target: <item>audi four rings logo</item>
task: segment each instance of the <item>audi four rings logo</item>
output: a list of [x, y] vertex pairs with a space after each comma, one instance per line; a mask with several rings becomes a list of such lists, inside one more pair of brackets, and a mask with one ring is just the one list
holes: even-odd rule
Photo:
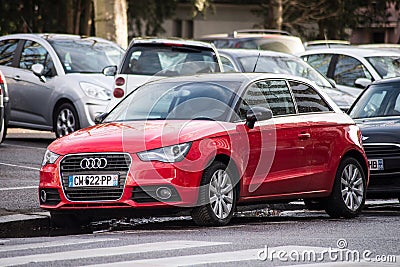
[[106, 158], [83, 158], [80, 163], [80, 167], [83, 169], [103, 169], [107, 166], [107, 162], [108, 163]]

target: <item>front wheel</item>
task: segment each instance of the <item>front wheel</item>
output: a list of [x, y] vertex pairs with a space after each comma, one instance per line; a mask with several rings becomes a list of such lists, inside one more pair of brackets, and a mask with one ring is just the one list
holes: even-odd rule
[[338, 168], [335, 179], [332, 192], [326, 203], [325, 210], [331, 217], [336, 218], [342, 217], [349, 218], [357, 216], [361, 211], [364, 205], [366, 197], [366, 179], [364, 171], [360, 164], [355, 158], [349, 157], [343, 159]]
[[228, 224], [232, 218], [236, 207], [237, 191], [235, 188], [234, 179], [234, 175], [223, 162], [213, 162], [204, 172], [199, 190], [199, 205], [193, 209], [191, 214], [194, 221], [197, 225], [204, 226], [220, 226]]
[[54, 130], [57, 138], [67, 135], [81, 128], [80, 127], [78, 116], [75, 108], [72, 104], [68, 103], [64, 103], [58, 108], [56, 113], [54, 126]]

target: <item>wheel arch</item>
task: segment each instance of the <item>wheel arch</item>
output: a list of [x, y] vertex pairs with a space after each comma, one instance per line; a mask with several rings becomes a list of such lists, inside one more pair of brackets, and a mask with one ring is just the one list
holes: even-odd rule
[[362, 167], [367, 180], [367, 185], [369, 181], [369, 172], [368, 163], [362, 153], [357, 150], [353, 149], [348, 151], [343, 155], [342, 160], [347, 157], [351, 157], [356, 159], [360, 164]]

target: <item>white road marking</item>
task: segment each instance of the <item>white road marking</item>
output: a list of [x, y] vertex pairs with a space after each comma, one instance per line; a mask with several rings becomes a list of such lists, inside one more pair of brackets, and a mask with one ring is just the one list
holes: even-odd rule
[[178, 240], [176, 241], [158, 242], [115, 247], [106, 247], [91, 249], [86, 249], [79, 250], [79, 254], [75, 251], [67, 251], [55, 253], [41, 254], [21, 256], [0, 259], [0, 266], [9, 266], [43, 262], [62, 261], [76, 259], [80, 259], [98, 257], [105, 257], [149, 252], [182, 249], [199, 247], [225, 245], [231, 243], [217, 242], [211, 242]]
[[32, 167], [25, 166], [12, 164], [0, 162], [0, 165], [2, 165], [14, 167], [23, 168], [31, 170], [40, 171], [40, 168]]
[[39, 187], [37, 186], [22, 186], [20, 187], [14, 187], [4, 188], [0, 188], [0, 191], [4, 191], [19, 190], [32, 189], [36, 189]]
[[1, 246], [0, 248], [0, 252], [16, 251], [21, 250], [36, 249], [63, 246], [92, 243], [101, 242], [106, 242], [114, 240], [118, 240], [119, 239], [111, 238], [93, 238], [91, 239], [70, 239], [57, 241], [43, 242], [39, 243], [35, 243], [16, 245], [9, 245]]

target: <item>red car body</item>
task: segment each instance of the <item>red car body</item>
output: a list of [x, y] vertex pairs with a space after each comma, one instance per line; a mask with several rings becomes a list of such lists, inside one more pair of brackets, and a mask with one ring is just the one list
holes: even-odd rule
[[[232, 167], [232, 172], [238, 179], [238, 185], [235, 192], [238, 205], [249, 203], [308, 198], [322, 200], [331, 196], [339, 167], [344, 158], [349, 157], [356, 159], [365, 177], [365, 187], [368, 182], [367, 160], [361, 144], [361, 137], [359, 129], [349, 117], [345, 114], [328, 98], [327, 102], [331, 107], [330, 112], [318, 112], [285, 116], [274, 116], [272, 120], [258, 120], [253, 128], [243, 122], [200, 120], [161, 120], [110, 122], [96, 125], [73, 133], [55, 141], [47, 149], [60, 156], [52, 163], [45, 164], [40, 171], [39, 195], [41, 208], [52, 211], [55, 215], [61, 212], [73, 214], [83, 211], [86, 215], [92, 212], [100, 216], [112, 212], [125, 212], [134, 216], [142, 211], [151, 211], [157, 208], [175, 208], [186, 210], [201, 205], [199, 193], [205, 171], [213, 162], [218, 161]], [[109, 165], [111, 161], [106, 155], [122, 156], [127, 164], [125, 181], [120, 182], [120, 195], [110, 199], [99, 197], [103, 188], [84, 188], [75, 196], [73, 190], [67, 186], [69, 177], [74, 174], [91, 173], [106, 174], [110, 172], [93, 169], [89, 172], [79, 169], [79, 164], [74, 162], [78, 169], [69, 171], [67, 165], [74, 160], [82, 166], [83, 160], [106, 157]], [[143, 161], [137, 153], [190, 142], [190, 147], [184, 159], [178, 162]], [[237, 74], [212, 74], [190, 78], [169, 78], [184, 81], [192, 80], [211, 81], [221, 79], [236, 79]], [[261, 78], [288, 79], [281, 75], [268, 75], [252, 74], [249, 83]], [[165, 187], [170, 190], [171, 196], [167, 199], [160, 198], [155, 191]], [[303, 79], [290, 77], [305, 84], [309, 81]], [[120, 177], [125, 175], [120, 171], [113, 170]]]

